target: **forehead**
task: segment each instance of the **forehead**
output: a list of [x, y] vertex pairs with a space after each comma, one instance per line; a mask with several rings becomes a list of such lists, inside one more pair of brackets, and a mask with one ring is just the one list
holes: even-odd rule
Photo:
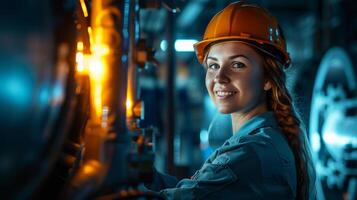
[[260, 56], [256, 50], [252, 47], [247, 44], [237, 41], [224, 41], [226, 42], [222, 42], [212, 45], [210, 48], [208, 52], [208, 57], [213, 57], [219, 59], [223, 59], [228, 58], [232, 56], [238, 55], [242, 55], [254, 60], [260, 59]]

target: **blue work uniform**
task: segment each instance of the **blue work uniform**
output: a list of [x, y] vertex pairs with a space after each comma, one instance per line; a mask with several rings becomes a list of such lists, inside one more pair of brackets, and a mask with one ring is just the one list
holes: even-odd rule
[[286, 200], [291, 199], [295, 199], [296, 193], [296, 172], [294, 156], [286, 138], [282, 133], [278, 125], [273, 112], [265, 112], [254, 117], [249, 120], [234, 134], [206, 160], [201, 169], [197, 171], [190, 179], [184, 179], [178, 182], [170, 176], [160, 173], [156, 171], [153, 183], [148, 188], [152, 190], [157, 191], [168, 199], [222, 199], [226, 200], [231, 199], [236, 199], [240, 200], [249, 199], [272, 199], [277, 200], [282, 199]]

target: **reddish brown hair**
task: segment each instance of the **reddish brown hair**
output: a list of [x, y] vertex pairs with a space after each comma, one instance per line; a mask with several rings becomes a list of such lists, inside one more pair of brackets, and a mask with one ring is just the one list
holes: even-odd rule
[[267, 101], [268, 109], [274, 112], [279, 125], [283, 133], [286, 137], [295, 157], [296, 170], [297, 174], [297, 186], [296, 190], [297, 194], [296, 199], [308, 199], [309, 193], [309, 187], [308, 162], [310, 162], [308, 153], [306, 145], [301, 134], [306, 134], [301, 128], [301, 122], [294, 108], [291, 96], [286, 86], [286, 76], [283, 65], [278, 62], [274, 59], [266, 55], [262, 55], [264, 59], [263, 60], [263, 65], [266, 76], [265, 76], [270, 82], [272, 86], [271, 90], [268, 91], [266, 97]]

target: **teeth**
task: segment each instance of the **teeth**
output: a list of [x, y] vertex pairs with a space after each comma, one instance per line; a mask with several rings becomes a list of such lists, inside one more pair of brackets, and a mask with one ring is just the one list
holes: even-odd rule
[[231, 92], [221, 91], [216, 91], [216, 94], [219, 96], [229, 96], [235, 94], [235, 92]]

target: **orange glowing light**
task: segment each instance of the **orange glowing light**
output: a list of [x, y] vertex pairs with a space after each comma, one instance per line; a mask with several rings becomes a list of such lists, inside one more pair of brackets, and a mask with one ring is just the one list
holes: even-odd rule
[[90, 55], [84, 54], [83, 49], [84, 51], [84, 45], [82, 41], [78, 41], [77, 44], [77, 48], [75, 60], [76, 62], [76, 70], [78, 73], [83, 75], [88, 74], [88, 70], [90, 61]]
[[93, 45], [93, 50], [95, 53], [95, 54], [100, 56], [107, 55], [109, 54], [110, 48], [109, 49], [108, 45], [102, 44], [97, 44]]
[[[84, 54], [84, 70], [87, 70], [90, 79], [91, 111], [92, 119], [99, 123], [104, 119], [102, 115], [106, 113], [104, 108], [107, 104], [104, 92], [105, 88], [111, 86], [108, 86], [108, 69], [110, 60], [111, 48], [108, 43], [110, 35], [105, 31], [109, 28], [102, 23], [98, 23], [98, 20], [101, 21], [104, 8], [101, 0], [92, 0], [91, 19], [91, 24], [87, 27], [87, 31], [89, 36], [90, 51], [90, 55], [87, 59]], [[85, 1], [81, 0], [81, 5], [84, 14], [86, 12]], [[81, 56], [79, 55], [79, 60], [81, 60]]]
[[133, 113], [132, 111], [133, 105], [133, 103], [129, 96], [128, 95], [126, 102], [126, 113], [127, 117], [132, 117]]
[[85, 3], [84, 0], [80, 0], [81, 7], [84, 15], [86, 17], [88, 17], [88, 11]]
[[97, 27], [93, 33], [89, 26], [88, 31], [90, 35], [90, 39], [92, 39], [91, 48], [92, 53], [90, 59], [89, 68], [89, 72], [91, 87], [91, 94], [92, 104], [94, 107], [95, 115], [98, 120], [101, 120], [102, 113], [103, 99], [103, 90], [104, 86], [107, 76], [106, 72], [107, 66], [107, 61], [106, 57], [110, 54], [110, 47], [103, 42], [105, 37], [105, 35], [101, 28]]
[[91, 79], [95, 80], [95, 81], [99, 82], [103, 79], [103, 75], [104, 71], [103, 62], [101, 60], [94, 57], [91, 57], [91, 61], [89, 65], [89, 72]]
[[87, 174], [92, 174], [94, 172], [94, 168], [93, 167], [89, 165], [85, 165], [83, 168], [84, 173]]
[[78, 41], [77, 44], [77, 51], [83, 51], [84, 49], [84, 45], [82, 41]]
[[76, 62], [76, 71], [80, 74], [87, 74], [88, 62], [88, 55], [86, 55], [83, 53], [84, 47], [84, 45], [82, 41], [78, 41], [77, 44], [77, 48], [75, 60]]
[[133, 112], [134, 116], [139, 118], [143, 117], [144, 112], [144, 108], [143, 103], [142, 101], [139, 101], [135, 103], [135, 105], [132, 110], [133, 110]]
[[87, 29], [89, 37], [90, 44], [93, 44], [93, 32], [91, 27], [89, 26]]
[[102, 96], [103, 86], [105, 78], [105, 63], [101, 57], [100, 57], [95, 54], [91, 56], [91, 60], [89, 64], [89, 73], [91, 86], [92, 96], [92, 100], [96, 116], [100, 119], [102, 112]]
[[100, 83], [96, 83], [98, 84], [95, 84], [94, 89], [94, 100], [93, 98], [96, 113], [98, 117], [100, 117], [102, 113], [102, 85]]
[[83, 72], [84, 70], [84, 56], [82, 52], [77, 52], [76, 55], [77, 71], [79, 72]]
[[127, 90], [126, 110], [126, 117], [128, 118], [132, 118], [134, 114], [133, 112], [133, 108], [135, 100], [134, 97], [133, 93], [135, 93], [135, 91], [133, 89], [133, 79], [134, 73], [132, 69], [131, 71], [129, 67], [128, 74], [128, 79]]

